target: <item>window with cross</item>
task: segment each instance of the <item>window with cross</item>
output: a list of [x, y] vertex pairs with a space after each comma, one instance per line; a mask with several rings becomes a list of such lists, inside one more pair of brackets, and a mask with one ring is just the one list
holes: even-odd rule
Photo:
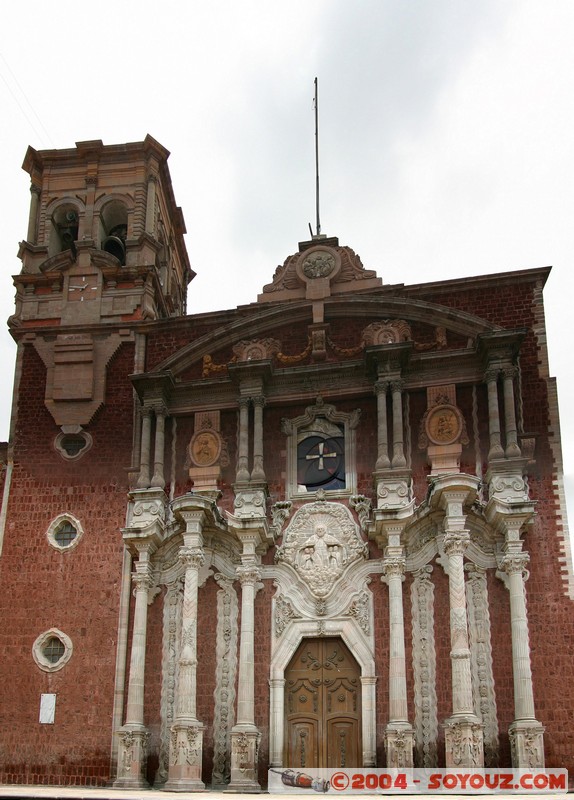
[[337, 411], [334, 405], [324, 403], [320, 396], [315, 404], [306, 408], [304, 414], [293, 419], [283, 419], [282, 424], [283, 431], [288, 437], [287, 443], [288, 479], [286, 489], [286, 497], [302, 496], [322, 491], [340, 495], [352, 494], [355, 490], [356, 479], [355, 456], [355, 429], [359, 421], [360, 409], [348, 413]]
[[297, 483], [299, 491], [314, 491], [318, 489], [330, 490], [345, 489], [345, 462], [344, 431], [343, 426], [334, 424], [319, 416], [313, 424], [299, 433], [297, 451]]

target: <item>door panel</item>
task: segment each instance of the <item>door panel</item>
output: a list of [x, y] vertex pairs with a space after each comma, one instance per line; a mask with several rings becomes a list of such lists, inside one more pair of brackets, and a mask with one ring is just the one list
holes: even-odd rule
[[341, 638], [317, 639], [304, 639], [291, 661], [285, 673], [285, 742], [284, 765], [293, 768], [360, 767], [361, 743], [361, 697], [360, 668]]

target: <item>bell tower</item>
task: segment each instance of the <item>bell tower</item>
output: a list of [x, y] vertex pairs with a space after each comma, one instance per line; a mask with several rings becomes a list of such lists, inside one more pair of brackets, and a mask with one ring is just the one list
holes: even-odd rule
[[125, 322], [179, 316], [185, 314], [187, 285], [193, 277], [184, 243], [185, 225], [181, 209], [176, 206], [167, 163], [169, 152], [149, 135], [143, 142], [106, 146], [99, 140], [77, 143], [73, 149], [37, 151], [29, 147], [22, 167], [31, 175], [31, 199], [27, 238], [20, 246], [19, 255], [23, 264], [21, 274], [14, 279], [17, 290], [16, 309], [12, 322], [20, 325], [34, 320], [36, 325], [64, 325]]
[[8, 324], [20, 347], [31, 344], [46, 366], [45, 404], [64, 437], [80, 435], [105, 401], [107, 365], [123, 343], [136, 341], [138, 323], [185, 315], [187, 286], [193, 277], [184, 241], [185, 226], [182, 211], [176, 204], [167, 163], [169, 152], [149, 135], [142, 142], [105, 146], [100, 140], [80, 142], [72, 149], [37, 151], [29, 147], [22, 166], [31, 176], [31, 200], [27, 237], [18, 248], [23, 270], [15, 277], [16, 309]]

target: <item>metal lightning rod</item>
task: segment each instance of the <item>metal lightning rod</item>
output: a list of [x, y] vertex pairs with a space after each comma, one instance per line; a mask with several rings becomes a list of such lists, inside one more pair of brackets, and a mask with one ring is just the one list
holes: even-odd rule
[[316, 234], [318, 237], [321, 233], [319, 206], [319, 157], [318, 134], [318, 80], [315, 76], [314, 83], [315, 91], [314, 100], [315, 122], [315, 151], [316, 173]]

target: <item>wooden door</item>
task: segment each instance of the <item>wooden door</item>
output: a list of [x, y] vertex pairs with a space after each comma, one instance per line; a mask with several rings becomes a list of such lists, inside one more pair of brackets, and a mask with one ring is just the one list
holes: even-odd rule
[[361, 766], [361, 687], [359, 666], [347, 647], [340, 638], [303, 639], [285, 673], [285, 741], [284, 766], [300, 769]]

